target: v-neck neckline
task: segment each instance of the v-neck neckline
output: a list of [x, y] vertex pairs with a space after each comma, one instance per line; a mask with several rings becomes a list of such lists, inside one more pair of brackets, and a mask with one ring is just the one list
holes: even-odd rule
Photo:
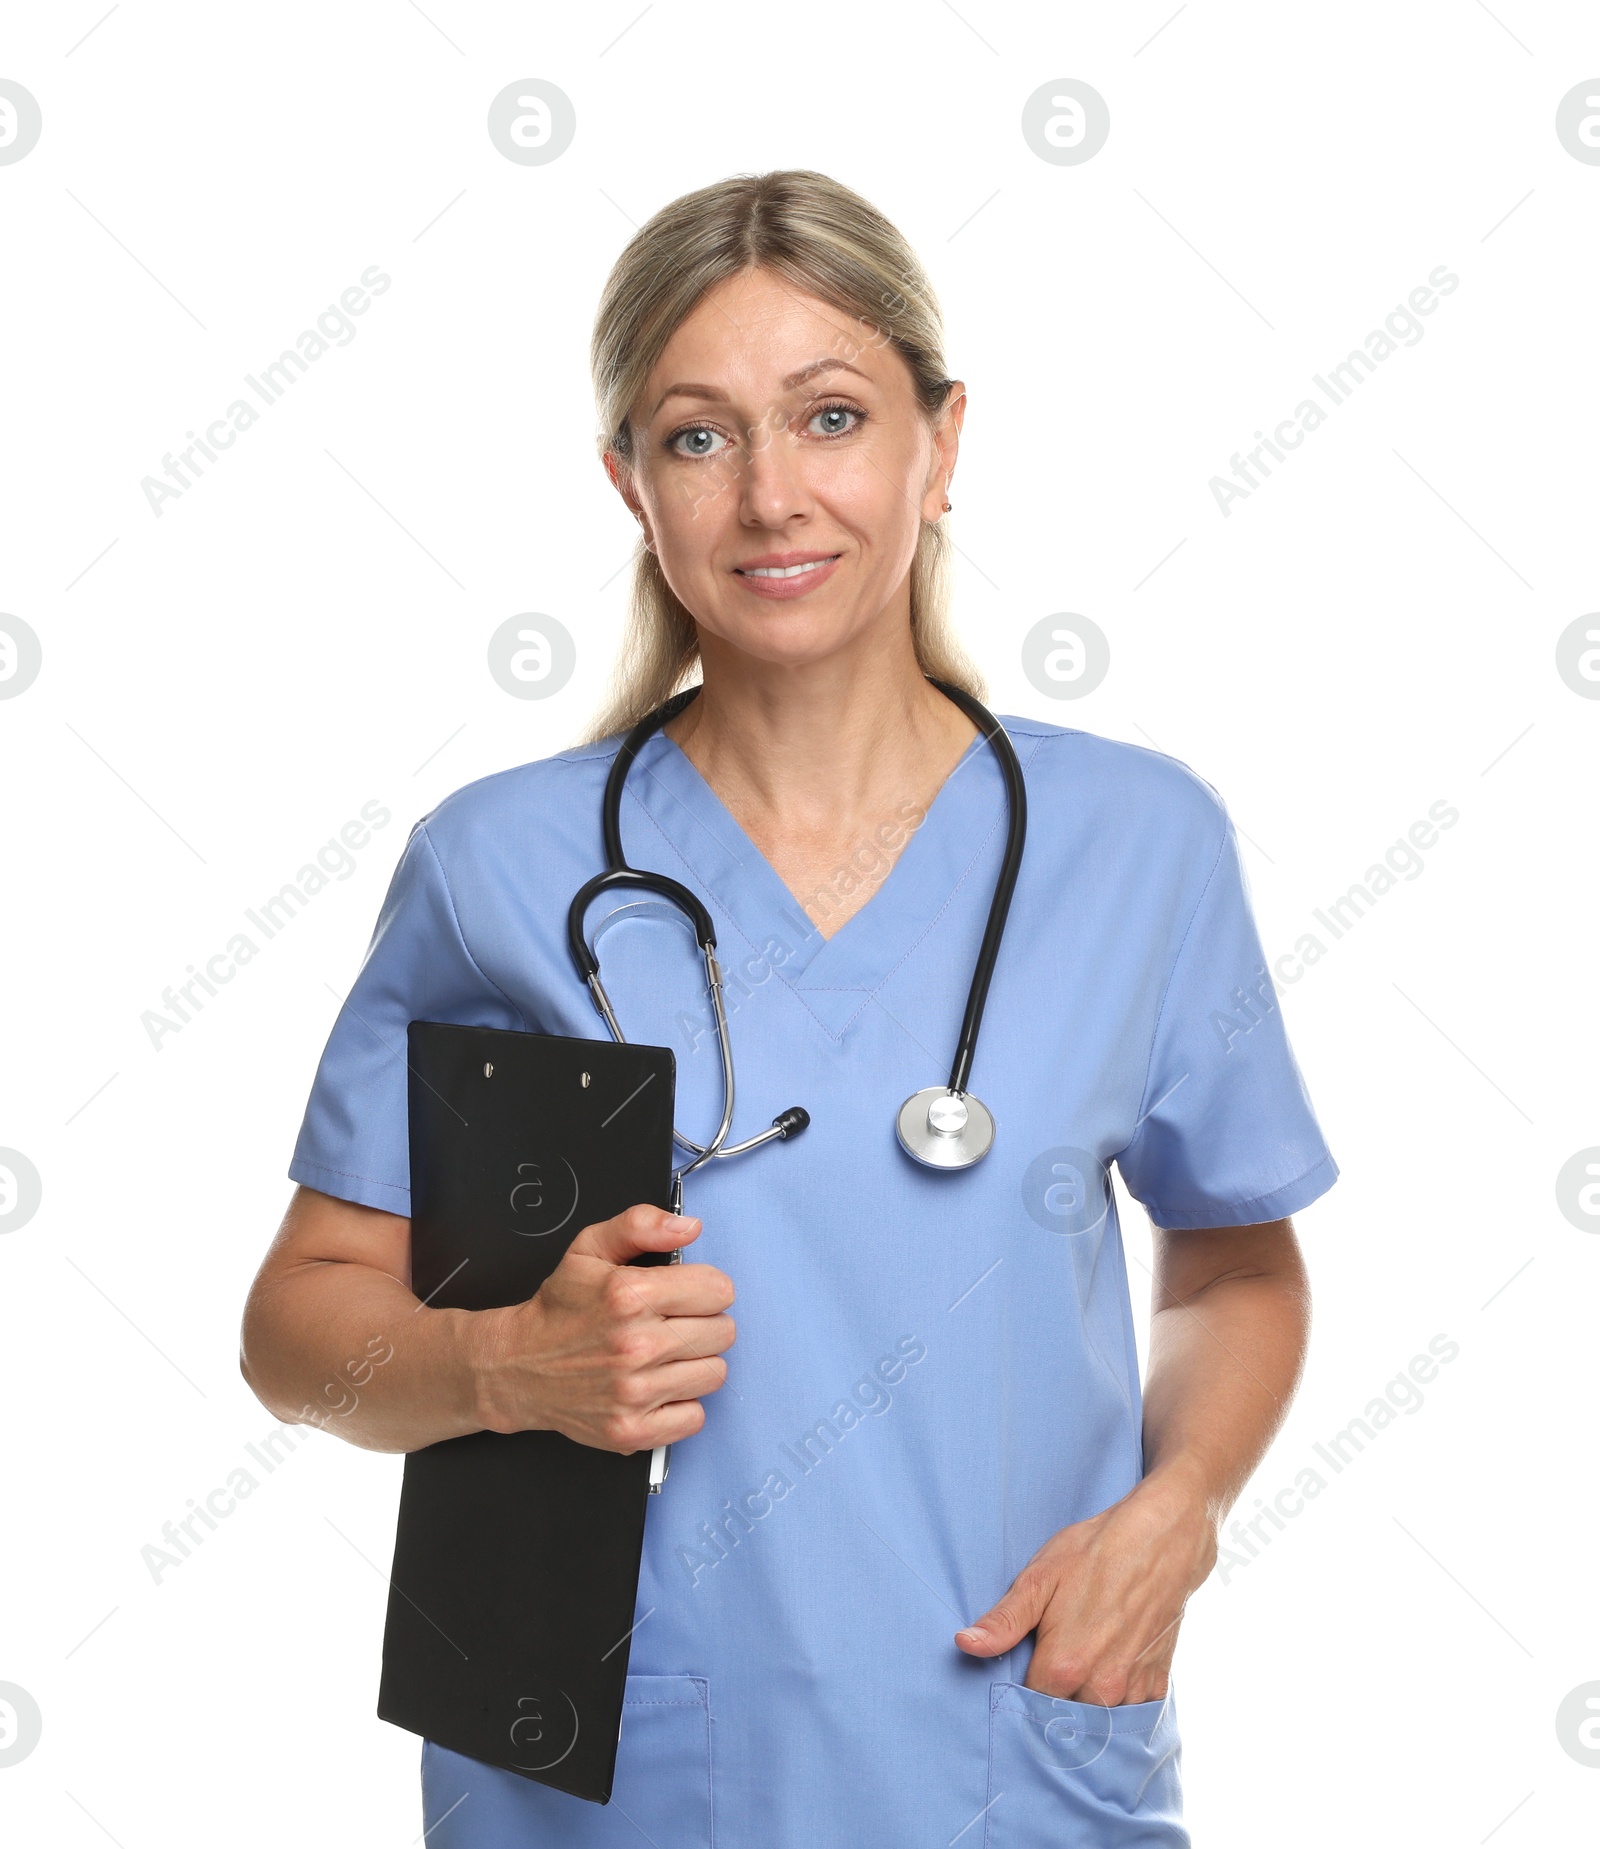
[[712, 901], [724, 969], [780, 946], [772, 968], [834, 1035], [841, 1035], [877, 989], [926, 935], [967, 877], [994, 849], [995, 835], [1003, 843], [1007, 821], [1006, 793], [993, 748], [979, 730], [943, 781], [877, 891], [830, 937], [824, 938], [801, 904], [681, 747], [660, 730], [643, 745], [630, 771], [626, 792], [650, 820], [660, 852], [629, 851], [630, 862], [682, 877]]

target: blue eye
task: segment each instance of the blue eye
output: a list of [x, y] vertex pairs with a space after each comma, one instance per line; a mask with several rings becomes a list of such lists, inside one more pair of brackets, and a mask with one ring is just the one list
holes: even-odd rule
[[720, 448], [726, 446], [727, 439], [707, 426], [690, 426], [676, 432], [668, 439], [668, 448], [679, 454], [695, 458], [700, 458], [720, 453]]
[[[816, 434], [826, 437], [834, 437], [846, 434], [860, 423], [865, 414], [854, 407], [843, 404], [832, 404], [824, 407], [814, 414], [807, 427]], [[854, 420], [846, 424], [845, 419]]]

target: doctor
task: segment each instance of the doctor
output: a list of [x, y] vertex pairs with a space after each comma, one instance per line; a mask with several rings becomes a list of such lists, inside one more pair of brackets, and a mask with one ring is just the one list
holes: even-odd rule
[[[269, 1410], [396, 1453], [469, 1432], [549, 1428], [618, 1453], [674, 1443], [669, 1479], [650, 1505], [614, 1800], [602, 1808], [425, 1743], [422, 1799], [430, 1849], [605, 1845], [779, 1849], [1185, 1845], [1170, 1667], [1185, 1602], [1212, 1569], [1219, 1527], [1287, 1410], [1307, 1339], [1307, 1287], [1290, 1219], [1336, 1179], [1267, 979], [1233, 827], [1212, 787], [1171, 757], [1034, 718], [1003, 719], [1025, 775], [1028, 836], [970, 1079], [997, 1126], [982, 1161], [944, 1172], [912, 1160], [894, 1130], [901, 1101], [947, 1073], [1007, 838], [1007, 790], [993, 745], [932, 680], [980, 690], [945, 626], [945, 520], [966, 395], [945, 373], [938, 308], [914, 254], [871, 205], [817, 173], [726, 180], [668, 205], [628, 244], [607, 285], [592, 346], [606, 471], [641, 529], [629, 643], [614, 699], [587, 743], [463, 787], [416, 825], [318, 1070], [289, 1174], [300, 1184], [245, 1307], [241, 1366]], [[409, 1288], [405, 1024], [418, 1018], [590, 1037], [604, 1032], [564, 941], [568, 897], [602, 866], [601, 796], [623, 732], [696, 679], [703, 690], [639, 750], [620, 811], [626, 860], [683, 881], [711, 907], [719, 939], [738, 1085], [732, 1144], [797, 1102], [811, 1114], [805, 1133], [692, 1171], [680, 1220], [646, 1206], [585, 1228], [532, 1302], [483, 1313], [421, 1307]], [[641, 895], [607, 894], [588, 913], [622, 1031], [677, 1051], [679, 1126], [703, 1142], [721, 1113], [721, 1072], [698, 950], [675, 912]], [[1111, 1164], [1155, 1223], [1148, 1374], [1142, 1389]], [[1047, 557], [1065, 544], [1065, 518], [1014, 542]], [[631, 1255], [678, 1247], [682, 1265], [623, 1269]]]

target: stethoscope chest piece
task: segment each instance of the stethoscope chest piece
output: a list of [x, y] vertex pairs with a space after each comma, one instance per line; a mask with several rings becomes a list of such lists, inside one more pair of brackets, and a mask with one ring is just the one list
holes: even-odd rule
[[941, 1169], [958, 1169], [972, 1165], [988, 1152], [994, 1140], [995, 1124], [989, 1110], [974, 1096], [944, 1085], [925, 1088], [906, 1099], [895, 1120], [898, 1138], [906, 1153], [924, 1165]]

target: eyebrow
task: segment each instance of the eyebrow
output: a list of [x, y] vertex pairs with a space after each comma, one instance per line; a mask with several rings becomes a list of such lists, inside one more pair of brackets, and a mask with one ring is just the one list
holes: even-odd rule
[[[834, 370], [844, 370], [871, 382], [869, 376], [847, 361], [834, 356], [823, 356], [790, 374], [781, 381], [781, 390], [794, 389], [819, 373]], [[711, 402], [725, 402], [725, 394], [719, 389], [707, 385], [688, 382], [671, 385], [661, 396], [649, 415], [653, 418], [668, 398], [675, 396], [695, 398]]]

